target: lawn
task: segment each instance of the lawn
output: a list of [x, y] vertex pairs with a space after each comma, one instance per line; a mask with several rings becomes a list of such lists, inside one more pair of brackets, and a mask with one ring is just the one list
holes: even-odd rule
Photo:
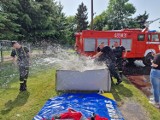
[[54, 96], [56, 96], [55, 88], [54, 84], [55, 80], [55, 70], [53, 69], [49, 69], [48, 71], [44, 71], [40, 73], [34, 74], [36, 75], [31, 75], [29, 79], [28, 80], [28, 91], [26, 92], [19, 92], [19, 82], [15, 80], [17, 82], [12, 82], [9, 88], [1, 88], [0, 91], [0, 109], [0, 119], [5, 120], [31, 120], [36, 113], [37, 115], [37, 113], [47, 100], [48, 99]]
[[[53, 68], [47, 68], [49, 69], [39, 71], [31, 74], [28, 80], [28, 91], [26, 92], [19, 92], [19, 86], [18, 77], [14, 77], [9, 86], [5, 88], [5, 87], [0, 88], [0, 115], [0, 119], [5, 120], [30, 120], [37, 114], [44, 104], [48, 99], [57, 95], [56, 91], [55, 90], [55, 69]], [[112, 89], [111, 91], [119, 105], [121, 105], [126, 99], [129, 100], [133, 100], [140, 103], [146, 110], [148, 113], [151, 120], [159, 120], [160, 116], [160, 112], [158, 110], [148, 103], [148, 100], [142, 92], [136, 88], [125, 79], [124, 78], [124, 82], [120, 85], [118, 86], [112, 85]], [[5, 71], [4, 74], [8, 74]], [[10, 69], [10, 71], [8, 73], [12, 71]], [[6, 64], [7, 65], [10, 63]]]

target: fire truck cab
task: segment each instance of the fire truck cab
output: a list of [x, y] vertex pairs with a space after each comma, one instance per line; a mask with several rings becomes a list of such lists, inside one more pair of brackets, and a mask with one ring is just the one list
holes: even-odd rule
[[96, 54], [96, 50], [99, 44], [103, 42], [105, 43], [105, 45], [112, 47], [114, 43], [114, 42], [118, 42], [118, 43], [126, 48], [127, 53], [126, 57], [130, 62], [134, 62], [134, 60], [143, 60], [143, 63], [146, 65], [151, 65], [150, 60], [152, 56], [152, 53], [156, 53], [160, 51], [160, 33], [157, 32], [153, 30], [154, 31], [150, 31], [147, 29], [124, 29], [120, 30], [117, 30], [103, 31], [85, 30], [79, 33], [77, 33], [75, 34], [76, 38], [76, 44], [75, 42], [76, 50], [80, 55], [91, 56], [95, 55]]

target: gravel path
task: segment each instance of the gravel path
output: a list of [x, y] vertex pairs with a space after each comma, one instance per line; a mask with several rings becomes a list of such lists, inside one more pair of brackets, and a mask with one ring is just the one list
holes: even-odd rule
[[121, 106], [119, 108], [121, 111], [125, 120], [150, 120], [147, 113], [141, 105], [133, 101], [128, 101], [126, 102]]

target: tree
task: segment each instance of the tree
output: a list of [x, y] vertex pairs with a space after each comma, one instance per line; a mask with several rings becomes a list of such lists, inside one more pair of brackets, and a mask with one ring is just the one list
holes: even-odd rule
[[62, 5], [57, 3], [52, 0], [37, 0], [34, 4], [35, 11], [33, 16], [32, 17], [33, 25], [32, 23], [33, 28], [31, 32], [32, 36], [34, 36], [35, 41], [49, 40], [50, 41], [56, 43], [61, 43], [65, 44], [65, 31], [64, 31], [66, 27], [65, 24], [66, 19], [64, 13], [62, 11], [63, 8]]
[[105, 11], [103, 12], [99, 15], [94, 18], [93, 23], [93, 29], [96, 30], [103, 30], [103, 29], [105, 25], [107, 20], [106, 21], [106, 16], [107, 16]]
[[2, 8], [2, 12], [7, 14], [8, 16], [9, 14], [12, 22], [17, 24], [19, 27], [19, 29], [18, 34], [22, 35], [17, 38], [18, 39], [20, 40], [30, 38], [30, 32], [32, 28], [32, 20], [30, 16], [30, 12], [34, 12], [33, 7], [30, 5], [32, 5], [32, 1], [26, 0], [16, 0], [10, 1], [2, 0], [1, 3]]
[[[11, 31], [12, 32], [16, 31], [19, 35], [17, 38], [17, 39], [22, 40], [24, 39], [25, 40], [34, 42], [41, 41], [45, 39], [49, 40], [55, 43], [61, 43], [65, 44], [65, 39], [66, 35], [64, 30], [66, 29], [66, 23], [65, 25], [66, 18], [63, 12], [62, 11], [63, 8], [61, 4], [59, 4], [53, 0], [11, 0], [7, 1], [5, 0], [1, 0], [0, 3], [0, 9], [3, 14], [5, 13], [7, 17], [11, 23], [14, 23], [14, 25], [18, 25], [18, 27], [10, 27], [13, 28]], [[4, 35], [7, 33], [3, 33]], [[6, 30], [6, 25], [5, 28]]]
[[20, 25], [17, 24], [12, 20], [16, 19], [17, 19], [17, 18], [16, 14], [8, 13], [4, 13], [3, 10], [2, 2], [4, 1], [0, 1], [0, 39], [6, 39], [11, 40], [16, 39], [21, 36], [22, 36], [22, 35], [18, 33], [20, 28]]
[[75, 41], [75, 35], [74, 37], [76, 30], [76, 23], [75, 16], [70, 16], [66, 18], [68, 19], [67, 20], [66, 23], [67, 21], [66, 35], [66, 39], [68, 44], [70, 45], [74, 45]]
[[135, 18], [131, 18], [128, 20], [128, 24], [127, 28], [141, 28], [142, 29], [146, 27], [145, 25], [149, 16], [149, 13], [148, 15], [146, 11], [145, 10], [144, 14], [136, 16]]
[[55, 29], [56, 31], [56, 35], [58, 39], [56, 40], [59, 40], [58, 43], [63, 44], [67, 44], [66, 36], [67, 32], [66, 33], [67, 26], [67, 22], [65, 14], [62, 12], [63, 6], [59, 3], [58, 7], [57, 8], [57, 12], [56, 17], [57, 15], [56, 20], [56, 24], [54, 25], [56, 25]]
[[134, 14], [136, 10], [134, 6], [131, 4], [127, 2], [130, 0], [110, 0], [109, 5], [107, 11], [108, 23], [109, 29], [120, 29], [128, 27], [128, 26], [130, 19], [129, 17], [133, 14]]
[[[145, 13], [147, 12], [145, 10], [144, 14], [136, 16], [137, 17], [131, 18], [131, 17], [127, 19], [127, 26], [123, 28], [142, 28], [142, 29], [144, 28], [148, 18], [149, 14]], [[110, 24], [108, 26], [108, 22], [109, 24], [110, 22], [107, 14], [106, 11], [103, 12], [99, 15], [94, 18], [94, 29], [97, 30], [109, 30], [111, 26], [110, 25]]]
[[76, 16], [75, 16], [77, 27], [77, 31], [79, 32], [83, 30], [86, 30], [88, 26], [88, 20], [87, 22], [88, 17], [87, 8], [84, 4], [83, 1], [79, 6], [77, 10]]
[[97, 30], [109, 30], [116, 29], [129, 28], [138, 27], [138, 24], [134, 21], [136, 21], [135, 18], [131, 18], [132, 14], [134, 14], [136, 10], [134, 6], [132, 4], [128, 3], [128, 0], [110, 0], [108, 8], [99, 15], [94, 18], [94, 29]]
[[137, 23], [140, 29], [141, 27], [142, 29], [145, 28], [145, 24], [149, 16], [149, 13], [148, 15], [146, 11], [143, 13], [145, 14], [139, 15], [135, 18], [135, 21], [139, 22]]

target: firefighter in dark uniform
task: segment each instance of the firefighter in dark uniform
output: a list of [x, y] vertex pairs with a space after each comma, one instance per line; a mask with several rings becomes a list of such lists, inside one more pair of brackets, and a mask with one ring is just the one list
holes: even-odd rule
[[97, 48], [97, 52], [99, 52], [103, 49], [105, 45], [104, 46], [104, 42], [101, 42]]
[[13, 58], [13, 62], [18, 65], [19, 69], [20, 79], [19, 77], [20, 81], [20, 89], [18, 90], [22, 91], [26, 91], [27, 90], [27, 86], [26, 83], [27, 85], [27, 80], [29, 72], [29, 49], [26, 47], [21, 46], [18, 42], [14, 41], [12, 41], [12, 45], [14, 49], [13, 49], [11, 53], [11, 57]]
[[102, 54], [105, 58], [105, 60], [104, 61], [107, 66], [108, 67], [111, 74], [112, 75], [117, 79], [117, 81], [116, 85], [119, 85], [122, 81], [121, 77], [120, 76], [119, 72], [116, 67], [116, 59], [114, 54], [112, 50], [109, 46], [106, 46], [102, 48], [100, 52], [99, 52], [94, 56], [92, 57], [95, 58], [99, 58]]
[[[104, 54], [100, 55], [97, 59], [96, 57], [95, 61], [100, 64], [102, 62], [106, 60], [104, 59], [106, 59]], [[101, 51], [105, 46], [104, 42], [102, 42], [102, 44], [101, 42], [97, 48], [97, 52], [101, 52]]]
[[122, 56], [123, 58], [122, 54], [123, 56], [123, 52], [125, 52], [124, 56], [125, 58], [127, 53], [124, 47], [123, 46], [119, 46], [118, 42], [114, 42], [113, 49], [114, 54], [116, 58], [116, 64], [120, 73], [121, 76], [122, 74], [123, 60]]

